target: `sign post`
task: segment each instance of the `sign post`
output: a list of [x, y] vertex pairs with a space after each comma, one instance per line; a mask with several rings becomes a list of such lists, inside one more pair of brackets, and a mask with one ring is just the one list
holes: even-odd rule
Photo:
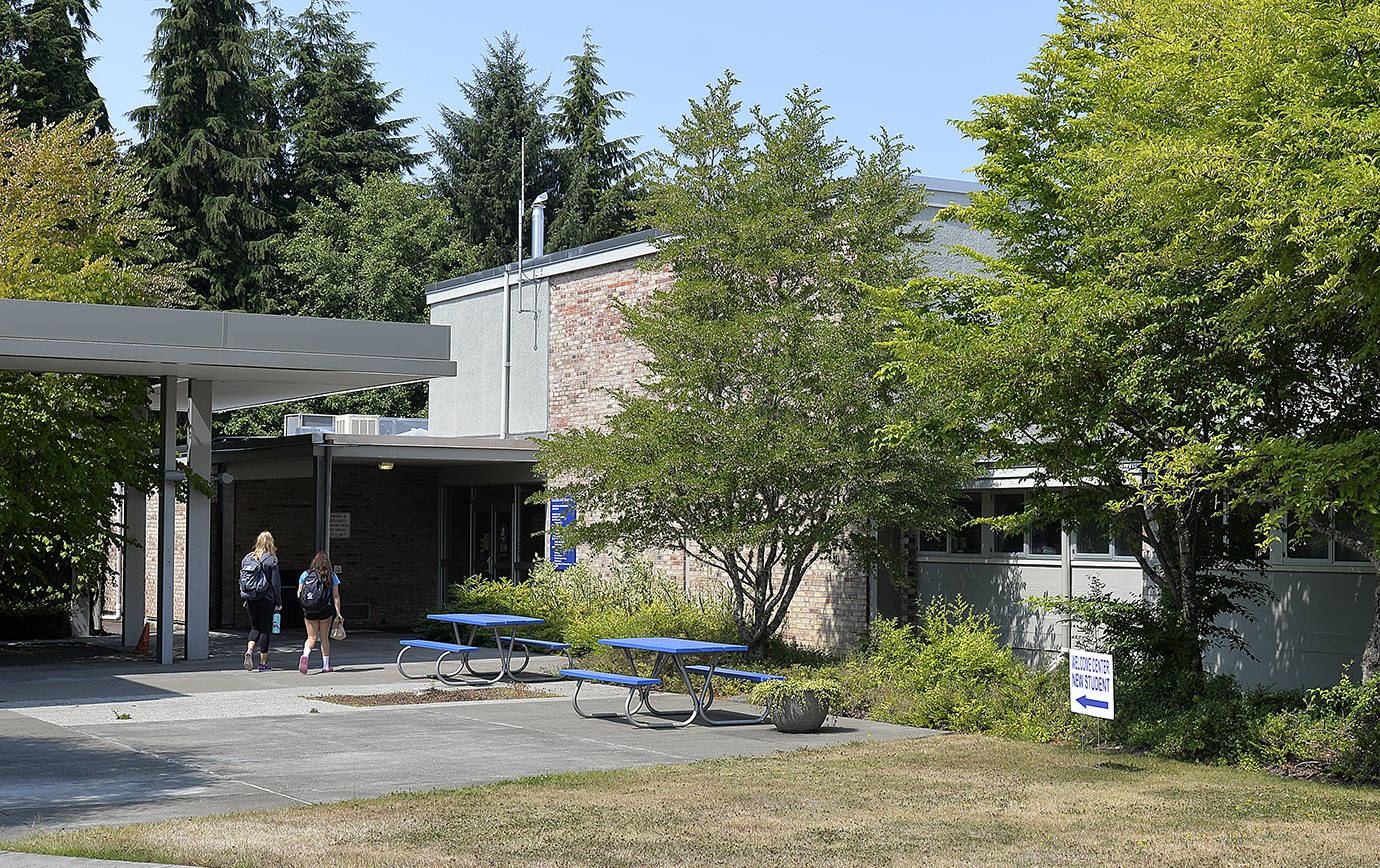
[[559, 530], [573, 523], [576, 517], [576, 510], [573, 502], [568, 499], [554, 499], [549, 502], [548, 521], [548, 559], [559, 571], [576, 565], [576, 548], [566, 548]]

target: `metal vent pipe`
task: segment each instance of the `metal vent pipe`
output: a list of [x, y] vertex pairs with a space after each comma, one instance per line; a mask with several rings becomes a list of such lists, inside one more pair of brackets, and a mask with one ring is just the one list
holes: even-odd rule
[[532, 243], [531, 254], [532, 258], [541, 257], [544, 251], [545, 218], [545, 210], [548, 194], [544, 191], [532, 202]]

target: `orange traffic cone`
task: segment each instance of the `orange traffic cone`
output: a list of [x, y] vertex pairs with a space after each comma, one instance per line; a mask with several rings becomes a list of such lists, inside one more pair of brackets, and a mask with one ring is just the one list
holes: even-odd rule
[[147, 654], [149, 641], [149, 624], [145, 623], [141, 637], [135, 647], [134, 653], [139, 654]]

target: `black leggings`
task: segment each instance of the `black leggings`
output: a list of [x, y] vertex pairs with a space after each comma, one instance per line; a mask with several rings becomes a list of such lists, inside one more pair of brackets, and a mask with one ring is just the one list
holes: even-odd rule
[[246, 606], [250, 623], [249, 641], [253, 643], [255, 651], [262, 654], [268, 654], [274, 608], [274, 601], [270, 598], [246, 601]]

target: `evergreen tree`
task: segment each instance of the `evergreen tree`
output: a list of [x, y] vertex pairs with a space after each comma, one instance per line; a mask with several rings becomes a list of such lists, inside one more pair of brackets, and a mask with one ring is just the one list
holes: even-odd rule
[[151, 52], [150, 92], [155, 102], [130, 113], [145, 139], [136, 152], [147, 164], [155, 213], [174, 227], [171, 239], [192, 269], [191, 285], [206, 307], [269, 311], [274, 305], [268, 294], [268, 239], [274, 222], [264, 200], [265, 183], [274, 141], [262, 127], [269, 110], [265, 90], [255, 78], [254, 40], [248, 27], [256, 18], [249, 0], [172, 0], [162, 13]]
[[521, 175], [522, 140], [526, 140], [526, 188], [534, 194], [555, 187], [554, 163], [548, 147], [549, 124], [544, 115], [549, 81], [531, 82], [532, 70], [517, 45], [516, 37], [504, 32], [497, 45], [490, 43], [483, 65], [475, 68], [472, 82], [458, 84], [473, 113], [468, 115], [440, 105], [444, 131], [427, 131], [441, 164], [434, 175], [439, 192], [450, 201], [465, 241], [477, 247], [480, 269], [512, 262], [517, 256], [517, 204]]
[[424, 159], [411, 150], [415, 137], [401, 134], [413, 118], [384, 119], [400, 99], [400, 90], [385, 91], [385, 86], [372, 77], [373, 64], [368, 57], [373, 43], [359, 42], [347, 25], [353, 12], [339, 10], [340, 0], [312, 0], [300, 14], [284, 20], [277, 13], [272, 21], [279, 58], [285, 72], [277, 98], [288, 150], [287, 191], [292, 209], [327, 199], [338, 200], [342, 189], [377, 174], [396, 175], [421, 163]]
[[[98, 0], [34, 0], [26, 6], [17, 22], [19, 40], [13, 94], [8, 108], [17, 112], [19, 126], [55, 122], [74, 113], [95, 117], [97, 132], [109, 132], [110, 126], [105, 105], [88, 73], [95, 59], [85, 56], [86, 41], [95, 38], [90, 21], [90, 10], [99, 8]], [[12, 17], [17, 7], [12, 6], [8, 11]]]
[[20, 0], [0, 0], [0, 111], [16, 112], [17, 107], [13, 101], [17, 88], [20, 72], [18, 56], [22, 47], [23, 17], [19, 6]]
[[606, 83], [601, 73], [602, 61], [586, 30], [583, 53], [565, 58], [572, 64], [565, 94], [556, 97], [557, 109], [552, 120], [554, 135], [567, 145], [556, 154], [560, 176], [560, 198], [548, 238], [548, 250], [565, 249], [605, 239], [630, 231], [635, 224], [631, 203], [635, 195], [630, 176], [638, 163], [631, 150], [639, 138], [634, 136], [610, 140], [606, 138], [608, 126], [625, 113], [615, 106], [631, 95], [624, 90], [600, 91]]

